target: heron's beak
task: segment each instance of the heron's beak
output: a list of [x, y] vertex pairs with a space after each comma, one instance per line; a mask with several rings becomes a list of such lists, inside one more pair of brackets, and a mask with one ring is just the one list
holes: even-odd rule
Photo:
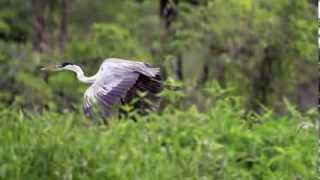
[[41, 68], [42, 71], [57, 71], [61, 69], [56, 65], [52, 65], [54, 66], [49, 66]]

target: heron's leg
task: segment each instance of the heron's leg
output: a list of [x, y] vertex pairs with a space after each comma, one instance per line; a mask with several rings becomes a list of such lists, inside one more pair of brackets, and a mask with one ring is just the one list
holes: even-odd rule
[[125, 105], [123, 98], [120, 98], [121, 107], [120, 105], [118, 113], [118, 118], [119, 120], [123, 118], [124, 117], [126, 116], [124, 116], [125, 114], [125, 113], [121, 106]]
[[103, 124], [107, 124], [108, 117], [109, 113], [106, 108], [102, 105], [104, 104], [99, 103], [99, 106], [94, 110], [96, 110], [95, 113], [95, 118], [94, 123], [99, 125]]
[[124, 105], [125, 103], [123, 98], [120, 98], [121, 105]]
[[94, 115], [93, 111], [89, 109], [84, 109], [84, 111], [85, 117], [90, 121], [88, 122], [92, 122], [94, 125], [96, 122], [96, 117]]
[[120, 120], [127, 117], [127, 115], [126, 111], [124, 111], [120, 106], [118, 113], [118, 119]]
[[100, 116], [100, 122], [103, 124], [108, 125], [108, 121], [109, 113], [108, 111], [102, 108], [99, 112]]

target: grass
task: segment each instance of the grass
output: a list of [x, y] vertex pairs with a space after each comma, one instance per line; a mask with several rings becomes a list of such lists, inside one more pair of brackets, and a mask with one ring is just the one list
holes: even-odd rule
[[244, 112], [240, 106], [234, 104], [228, 99], [218, 101], [215, 106], [202, 113], [197, 112], [193, 107], [184, 111], [179, 110], [169, 107], [160, 114], [155, 113], [144, 117], [140, 117], [138, 122], [124, 119], [120, 120], [114, 119], [108, 127], [95, 125], [88, 127], [84, 125], [83, 114], [71, 113], [58, 114], [53, 112], [45, 112], [40, 115], [27, 115], [13, 109], [0, 109], [0, 179], [22, 179], [26, 180], [47, 179], [151, 179], [246, 179], [312, 179], [316, 177], [315, 171], [316, 161], [316, 143], [315, 128], [297, 130], [302, 121], [312, 121], [307, 117], [293, 113], [283, 116], [277, 116], [270, 112], [251, 118], [244, 118]]

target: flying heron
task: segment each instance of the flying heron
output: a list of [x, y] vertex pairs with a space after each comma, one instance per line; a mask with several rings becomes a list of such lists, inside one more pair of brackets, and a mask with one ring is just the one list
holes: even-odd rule
[[155, 109], [159, 104], [160, 97], [159, 99], [158, 93], [162, 91], [162, 84], [160, 76], [160, 69], [145, 63], [117, 58], [109, 58], [104, 60], [96, 74], [90, 77], [85, 76], [83, 71], [80, 66], [67, 62], [54, 66], [42, 68], [42, 70], [49, 70], [54, 71], [67, 70], [75, 72], [78, 80], [84, 83], [91, 84], [91, 86], [84, 92], [83, 107], [85, 115], [90, 118], [93, 118], [93, 108], [95, 104], [100, 104], [101, 110], [104, 119], [105, 118], [110, 115], [112, 107], [117, 104], [124, 104], [129, 103], [137, 96], [139, 91], [146, 93], [145, 100], [139, 100], [135, 105], [135, 107], [143, 111], [146, 109]]

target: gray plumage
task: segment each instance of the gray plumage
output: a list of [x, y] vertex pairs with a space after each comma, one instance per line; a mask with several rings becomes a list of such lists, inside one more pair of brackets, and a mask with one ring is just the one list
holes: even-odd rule
[[[108, 59], [103, 62], [98, 72], [95, 76], [97, 77], [93, 83], [86, 91], [84, 95], [84, 100], [83, 105], [85, 116], [92, 117], [92, 109], [94, 104], [100, 104], [103, 108], [104, 113], [107, 117], [110, 112], [113, 105], [118, 104], [122, 102], [127, 103], [131, 101], [138, 91], [143, 91], [147, 93], [147, 98], [154, 101], [153, 107], [158, 105], [159, 98], [157, 95], [162, 89], [160, 78], [160, 68], [154, 68], [142, 62], [131, 61], [122, 59], [112, 58], [113, 59]], [[139, 102], [138, 108], [146, 108], [145, 103], [147, 102]]]

